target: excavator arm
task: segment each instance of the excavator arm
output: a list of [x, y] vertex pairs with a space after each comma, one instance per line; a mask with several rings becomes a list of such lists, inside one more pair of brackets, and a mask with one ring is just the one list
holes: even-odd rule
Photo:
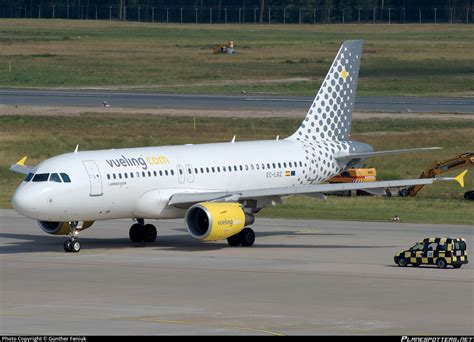
[[[465, 168], [474, 165], [474, 153], [464, 153], [453, 158], [442, 161], [441, 162], [435, 161], [430, 168], [424, 170], [420, 176], [420, 178], [432, 178], [440, 174], [454, 170], [460, 168]], [[407, 189], [407, 195], [412, 197], [416, 195], [425, 185], [418, 185], [412, 186]]]

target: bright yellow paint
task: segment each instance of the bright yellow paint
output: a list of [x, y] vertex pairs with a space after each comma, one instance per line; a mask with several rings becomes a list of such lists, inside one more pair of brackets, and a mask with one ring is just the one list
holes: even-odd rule
[[206, 241], [211, 241], [222, 240], [239, 233], [245, 227], [245, 214], [239, 203], [223, 203], [205, 202], [200, 204], [207, 209], [211, 215], [212, 219], [212, 225], [210, 229], [210, 234], [202, 240]]
[[348, 75], [348, 72], [344, 69], [346, 68], [344, 68], [341, 73], [341, 77], [345, 80]]
[[468, 171], [469, 170], [466, 170], [464, 171], [460, 174], [454, 178], [460, 185], [460, 186], [464, 188], [464, 177]]
[[27, 159], [27, 156], [24, 156], [23, 158], [19, 160], [16, 164], [19, 165], [24, 166]]

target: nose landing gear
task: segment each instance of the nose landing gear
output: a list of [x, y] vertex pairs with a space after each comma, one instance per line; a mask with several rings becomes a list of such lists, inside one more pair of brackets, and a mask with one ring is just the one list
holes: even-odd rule
[[74, 222], [69, 222], [70, 234], [71, 237], [64, 242], [64, 248], [65, 252], [72, 252], [76, 253], [80, 251], [81, 249], [81, 245], [77, 237], [80, 231], [82, 230], [84, 222], [80, 222], [76, 221]]
[[145, 224], [143, 219], [138, 219], [136, 223], [131, 226], [129, 233], [130, 240], [133, 242], [155, 242], [157, 235], [157, 231], [155, 226], [151, 224]]

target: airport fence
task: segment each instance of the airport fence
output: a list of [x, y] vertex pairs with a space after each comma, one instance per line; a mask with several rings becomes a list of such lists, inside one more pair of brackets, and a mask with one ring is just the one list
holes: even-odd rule
[[215, 24], [224, 23], [255, 24], [259, 23], [272, 24], [310, 24], [333, 23], [381, 23], [385, 24], [410, 23], [426, 24], [431, 23], [458, 23], [473, 24], [473, 8], [452, 7], [406, 8], [359, 8], [355, 9], [347, 8], [342, 9], [327, 7], [323, 8], [275, 7], [265, 7], [263, 11], [256, 7], [168, 7], [134, 6], [121, 7], [115, 6], [67, 6], [51, 4], [44, 4], [40, 6], [15, 5], [4, 2], [0, 5], [0, 18], [70, 19], [89, 20], [118, 20], [142, 22]]

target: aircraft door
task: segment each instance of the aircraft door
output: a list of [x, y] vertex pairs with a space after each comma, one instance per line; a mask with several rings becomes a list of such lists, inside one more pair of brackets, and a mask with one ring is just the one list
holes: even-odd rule
[[189, 183], [193, 183], [194, 179], [194, 175], [192, 166], [190, 164], [186, 164], [185, 167], [186, 169], [187, 179]]
[[100, 171], [97, 165], [94, 161], [90, 160], [82, 162], [86, 170], [89, 177], [90, 185], [90, 196], [100, 196], [103, 194], [102, 187], [102, 183]]
[[185, 173], [184, 169], [182, 165], [177, 165], [177, 170], [179, 183], [184, 183], [185, 179]]

